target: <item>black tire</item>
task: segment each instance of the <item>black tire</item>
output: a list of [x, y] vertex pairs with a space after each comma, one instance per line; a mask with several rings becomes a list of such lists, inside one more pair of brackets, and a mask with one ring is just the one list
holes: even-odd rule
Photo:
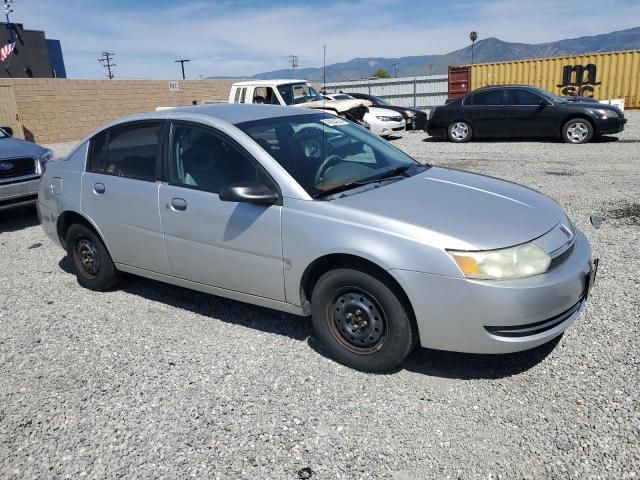
[[565, 143], [582, 144], [589, 142], [592, 138], [594, 134], [593, 127], [588, 120], [581, 118], [577, 118], [569, 120], [565, 123], [562, 129], [562, 139]]
[[473, 130], [471, 126], [468, 122], [464, 121], [453, 121], [447, 129], [447, 139], [452, 142], [457, 143], [465, 143], [470, 141], [473, 135]]
[[73, 271], [77, 278], [78, 283], [85, 288], [97, 291], [104, 291], [113, 287], [121, 281], [122, 273], [117, 271], [107, 250], [100, 238], [89, 228], [81, 224], [73, 224], [68, 228], [66, 239], [67, 253], [70, 258]]
[[328, 272], [321, 276], [313, 290], [311, 306], [313, 324], [316, 335], [335, 360], [354, 369], [367, 372], [379, 372], [391, 370], [403, 361], [416, 344], [417, 336], [407, 309], [394, 290], [371, 274], [351, 269], [337, 269]]

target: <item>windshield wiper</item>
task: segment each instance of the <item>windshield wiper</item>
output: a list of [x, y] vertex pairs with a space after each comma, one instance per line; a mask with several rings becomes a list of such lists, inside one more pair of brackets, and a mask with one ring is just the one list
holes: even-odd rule
[[402, 165], [385, 171], [374, 176], [364, 178], [360, 180], [345, 183], [321, 192], [313, 196], [314, 199], [320, 198], [365, 185], [379, 182], [382, 180], [388, 180], [396, 177], [410, 168], [418, 165], [410, 165]]

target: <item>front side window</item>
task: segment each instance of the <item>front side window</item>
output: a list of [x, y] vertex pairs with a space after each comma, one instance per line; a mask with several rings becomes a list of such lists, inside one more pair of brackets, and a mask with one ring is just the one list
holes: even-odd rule
[[517, 106], [536, 106], [540, 105], [541, 97], [533, 93], [526, 90], [518, 89], [512, 89], [508, 91], [509, 100], [507, 104]]
[[376, 135], [344, 119], [327, 114], [319, 113], [266, 119], [242, 123], [237, 125], [286, 169], [291, 176], [313, 197], [321, 197], [342, 187], [357, 186], [358, 182], [367, 181], [389, 175], [397, 179], [399, 175], [412, 174], [426, 168]]
[[272, 181], [264, 171], [249, 155], [223, 136], [210, 129], [186, 124], [174, 124], [171, 144], [170, 167], [170, 183], [174, 185], [197, 189], [217, 194], [223, 186], [244, 182], [261, 183], [273, 188]]
[[159, 145], [162, 129], [162, 122], [146, 122], [115, 127], [101, 133], [92, 138], [88, 167], [88, 171], [142, 180], [155, 181], [156, 177], [156, 169], [159, 159]]
[[480, 92], [473, 94], [472, 99], [472, 106], [499, 106], [504, 105], [503, 90], [487, 90], [489, 91]]
[[256, 87], [254, 91], [253, 99], [253, 103], [264, 104], [273, 104], [278, 105], [280, 104], [274, 91], [271, 87]]

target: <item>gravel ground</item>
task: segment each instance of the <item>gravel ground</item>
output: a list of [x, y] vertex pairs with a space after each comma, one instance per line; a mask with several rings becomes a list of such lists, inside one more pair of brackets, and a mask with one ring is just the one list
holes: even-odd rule
[[[595, 288], [581, 319], [557, 342], [529, 352], [502, 356], [467, 355], [417, 349], [395, 374], [374, 375], [355, 372], [328, 360], [314, 339], [309, 320], [134, 277], [129, 277], [121, 289], [103, 294], [80, 289], [60, 249], [46, 239], [31, 209], [0, 213], [0, 459], [0, 478], [246, 478], [250, 479], [473, 478], [631, 479], [640, 477], [640, 376], [638, 372], [640, 237], [640, 113], [629, 113], [630, 125], [618, 139], [576, 147], [553, 142], [479, 142], [459, 146], [426, 138], [424, 133], [408, 133], [393, 142], [418, 159], [438, 165], [471, 170], [524, 183], [557, 199], [589, 238], [601, 264]], [[591, 213], [607, 218], [598, 231], [588, 224]], [[55, 145], [60, 155], [71, 145]]]

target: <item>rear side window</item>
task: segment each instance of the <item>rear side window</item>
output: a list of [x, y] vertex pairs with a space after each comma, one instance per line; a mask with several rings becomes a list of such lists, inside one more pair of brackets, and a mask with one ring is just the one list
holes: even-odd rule
[[133, 124], [116, 127], [101, 133], [92, 140], [91, 154], [87, 171], [149, 181], [155, 181], [159, 157], [162, 126], [161, 122], [146, 122], [141, 124]]
[[539, 96], [526, 90], [517, 89], [513, 89], [508, 91], [508, 98], [509, 96], [508, 105], [528, 106], [539, 105], [542, 98]]
[[472, 106], [497, 106], [504, 105], [503, 90], [490, 90], [488, 91], [480, 92], [473, 94], [472, 99]]

